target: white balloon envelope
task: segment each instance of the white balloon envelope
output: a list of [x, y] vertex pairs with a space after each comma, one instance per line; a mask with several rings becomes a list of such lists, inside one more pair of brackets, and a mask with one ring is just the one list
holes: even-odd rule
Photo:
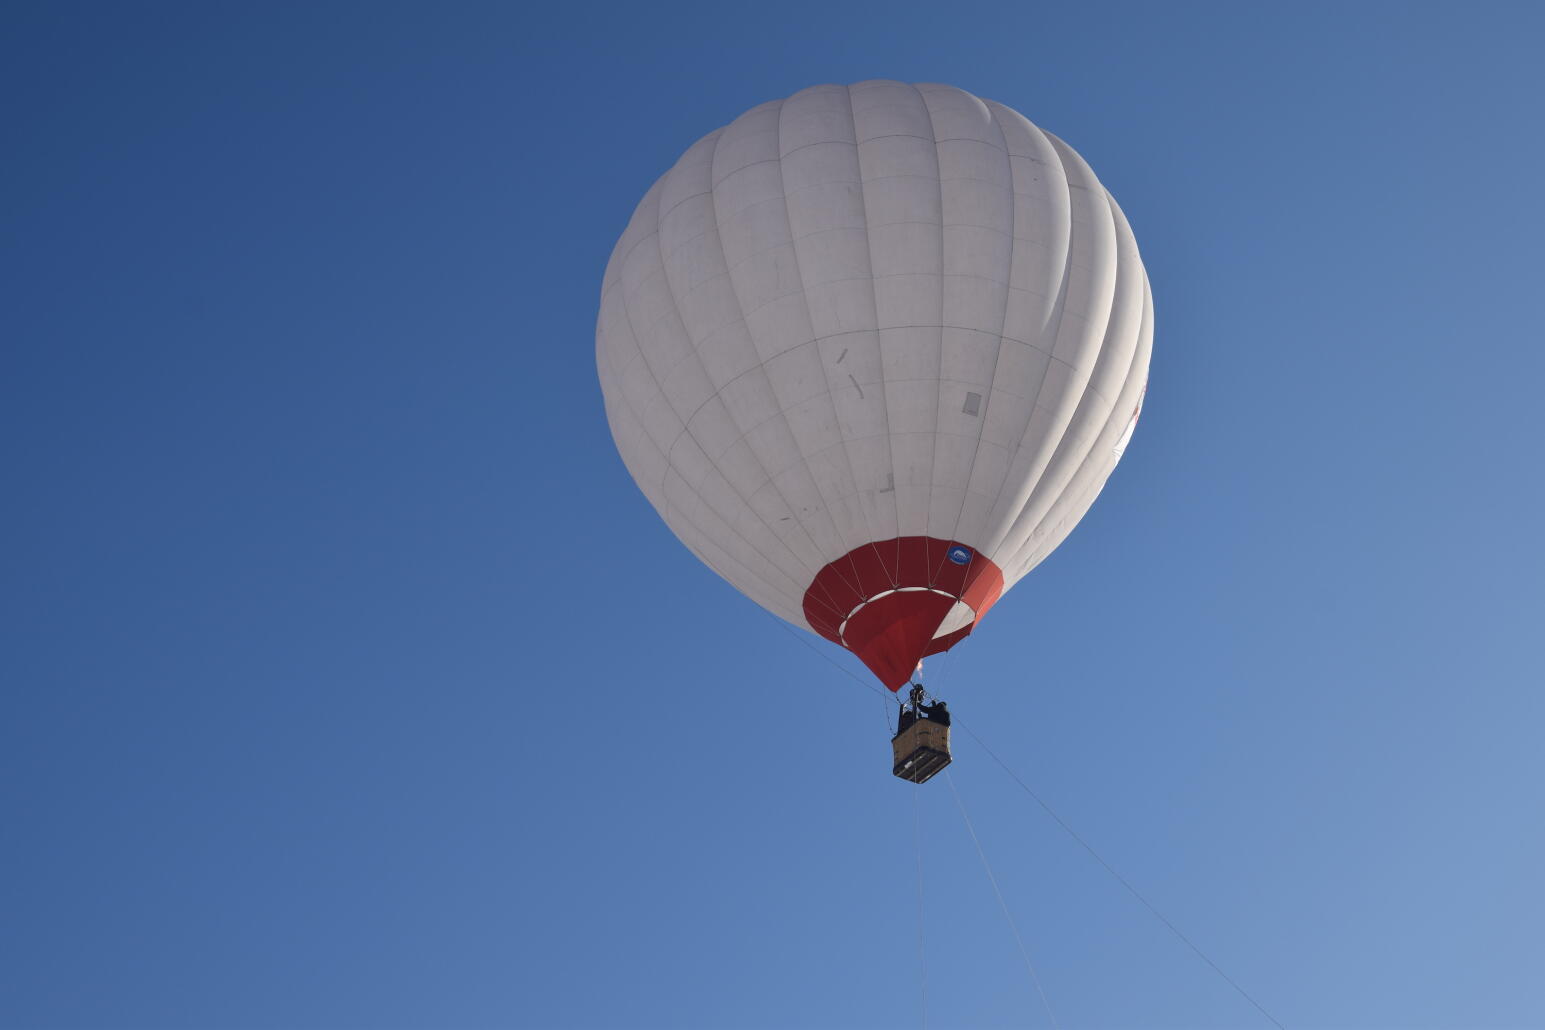
[[613, 439], [637, 484], [682, 543], [732, 585], [778, 616], [853, 650], [893, 691], [906, 682], [918, 662], [967, 636], [992, 604], [1064, 539], [1092, 503], [1123, 452], [1141, 407], [1152, 344], [1152, 299], [1133, 235], [1113, 199], [1075, 151], [1013, 110], [949, 86], [873, 80], [849, 86], [820, 85], [754, 108], [692, 146], [641, 200], [606, 269], [597, 329], [597, 363]]

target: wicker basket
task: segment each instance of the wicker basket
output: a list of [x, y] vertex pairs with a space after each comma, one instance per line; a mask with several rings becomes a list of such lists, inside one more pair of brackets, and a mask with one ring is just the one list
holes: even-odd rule
[[893, 774], [912, 783], [924, 783], [951, 762], [948, 725], [924, 718], [920, 718], [893, 738]]

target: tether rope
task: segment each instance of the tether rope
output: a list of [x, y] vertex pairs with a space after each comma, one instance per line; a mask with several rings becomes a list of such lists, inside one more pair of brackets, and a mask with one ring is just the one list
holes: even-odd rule
[[1242, 997], [1258, 1010], [1266, 1019], [1281, 1030], [1286, 1028], [1168, 919], [1066, 822], [967, 726], [957, 720], [953, 722], [966, 731], [1000, 768], [1054, 820], [1058, 826], [1091, 855], [1099, 864], [1175, 936]]
[[920, 804], [917, 791], [913, 789], [914, 817], [914, 833], [917, 863], [917, 913], [919, 980], [922, 1030], [927, 1030], [927, 985], [924, 940], [924, 889], [922, 852], [920, 822]]
[[987, 857], [947, 768], [944, 772], [953, 797], [972, 839], [1004, 916], [1012, 932], [1027, 971], [1054, 1028], [1058, 1028], [1059, 1024], [1050, 1005], [1039, 977], [1036, 972], [1016, 923], [1007, 905]]
[[[1285, 1026], [1228, 974], [1147, 899], [1066, 822], [995, 753], [981, 739], [976, 733], [956, 717], [951, 722], [967, 733], [1010, 778], [1045, 811], [1062, 830], [1093, 857], [1099, 865], [1119, 883], [1175, 937], [1195, 954], [1216, 974], [1278, 1030], [1286, 1030]], [[856, 683], [884, 697], [882, 690], [857, 675], [817, 648], [781, 619], [767, 611], [768, 617], [812, 651]]]

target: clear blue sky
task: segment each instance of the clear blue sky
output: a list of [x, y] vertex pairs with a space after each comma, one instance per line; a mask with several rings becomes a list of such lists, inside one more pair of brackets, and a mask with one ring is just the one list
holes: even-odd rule
[[[0, 27], [3, 122], [3, 710], [0, 725], [0, 1024], [12, 1028], [887, 1028], [921, 1025], [915, 819], [920, 826], [928, 1026], [1050, 1026], [943, 777], [918, 790], [891, 778], [881, 699], [845, 673], [859, 663], [811, 636], [813, 651], [698, 565], [655, 518], [612, 450], [593, 367], [593, 326], [604, 261], [640, 195], [689, 143], [751, 106], [812, 84], [882, 77], [950, 83], [1011, 105], [1079, 149], [1126, 209], [1153, 280], [1158, 326], [1148, 406], [1126, 459], [1081, 528], [928, 677], [962, 720], [1166, 916], [1287, 1027], [1545, 1027], [1545, 791], [1541, 448], [1544, 8], [1534, 4], [665, 3], [653, 4], [7, 4]], [[1063, 1027], [1269, 1027], [961, 733], [952, 777]]]

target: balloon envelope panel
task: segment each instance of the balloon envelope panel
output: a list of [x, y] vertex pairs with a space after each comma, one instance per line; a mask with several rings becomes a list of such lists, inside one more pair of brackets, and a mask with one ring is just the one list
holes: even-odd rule
[[698, 557], [765, 609], [854, 650], [892, 690], [905, 682], [917, 660], [963, 639], [995, 600], [1060, 543], [1093, 501], [1118, 460], [1140, 409], [1151, 345], [1152, 311], [1147, 279], [1125, 217], [1080, 157], [1064, 143], [1004, 106], [949, 86], [873, 81], [847, 86], [818, 86], [753, 109], [692, 146], [641, 200], [606, 269], [597, 328], [597, 363], [614, 439], [633, 478], [672, 530]]

